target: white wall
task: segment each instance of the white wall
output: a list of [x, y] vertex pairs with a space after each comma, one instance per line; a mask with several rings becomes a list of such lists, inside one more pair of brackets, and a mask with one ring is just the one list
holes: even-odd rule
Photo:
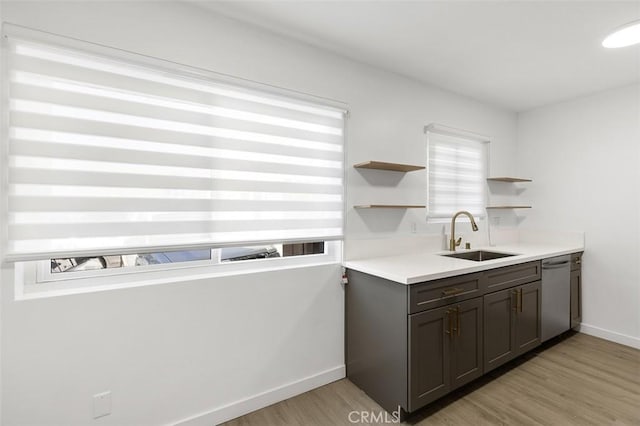
[[[3, 310], [2, 308], [4, 300], [3, 290], [5, 286], [3, 279], [4, 273], [4, 269], [0, 264], [0, 424], [2, 424], [3, 412], [2, 408], [3, 404], [3, 385], [2, 387], [3, 379], [2, 369], [3, 364], [2, 359], [2, 345], [3, 339], [2, 332], [2, 328], [1, 324], [3, 316], [2, 312]], [[0, 1], [0, 22], [4, 22], [4, 9], [3, 2]], [[0, 70], [4, 70], [4, 55], [0, 55]], [[0, 78], [3, 78], [2, 71], [0, 71]], [[0, 108], [0, 113], [3, 113], [1, 106]]]
[[[233, 412], [236, 402], [311, 376], [326, 381], [343, 371], [343, 294], [337, 265], [216, 279], [21, 302], [12, 301], [10, 268], [5, 274], [2, 314], [3, 424], [91, 424], [91, 395], [108, 389], [113, 392], [113, 414], [98, 420], [103, 425], [170, 423], [222, 407], [217, 420]], [[511, 174], [515, 163], [516, 116], [510, 113], [422, 84], [214, 15], [187, 4], [163, 2], [86, 2], [60, 3], [52, 2], [5, 2], [5, 21], [321, 96], [347, 102], [350, 109], [347, 164], [371, 159], [417, 163], [424, 162], [423, 126], [433, 121], [491, 135], [492, 174]], [[356, 213], [350, 206], [356, 203], [385, 202], [424, 202], [424, 174], [412, 173], [399, 179], [377, 174], [363, 174], [348, 166], [347, 234], [355, 237], [409, 233], [412, 221], [424, 229], [423, 211]]]
[[583, 331], [640, 348], [640, 86], [635, 85], [599, 93], [586, 97], [520, 114], [518, 121], [518, 164], [521, 175], [532, 177], [534, 181], [525, 193], [534, 206], [522, 227], [531, 228], [585, 231], [585, 250], [583, 266]]
[[187, 282], [11, 303], [8, 294], [3, 309], [4, 425], [84, 425], [92, 423], [91, 395], [108, 390], [112, 391], [113, 414], [100, 420], [100, 424], [119, 425], [155, 425], [173, 422], [249, 397], [264, 391], [334, 369], [341, 371], [342, 359], [343, 298], [335, 267], [316, 268], [241, 276], [208, 281]]

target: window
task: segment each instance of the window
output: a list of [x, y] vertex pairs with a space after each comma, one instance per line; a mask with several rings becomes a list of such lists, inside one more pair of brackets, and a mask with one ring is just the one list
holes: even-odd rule
[[198, 262], [214, 247], [221, 262], [240, 256], [226, 255], [241, 247], [300, 244], [310, 241], [341, 240], [343, 233], [344, 109], [303, 100], [299, 96], [276, 94], [274, 89], [256, 89], [204, 71], [8, 25], [4, 27], [7, 59], [8, 128], [5, 149], [9, 183], [3, 204], [8, 226], [3, 239], [4, 261], [42, 260], [57, 265], [49, 271], [53, 275], [74, 268], [113, 269], [154, 264], [164, 254], [191, 253]]
[[[98, 291], [211, 278], [225, 276], [337, 263], [341, 261], [342, 241], [317, 242], [285, 244], [277, 243], [255, 246], [217, 248], [206, 250], [202, 249], [132, 254], [119, 256], [113, 255], [71, 258], [58, 258], [44, 261], [22, 262], [15, 262], [15, 297], [19, 300]], [[61, 273], [55, 270], [57, 262], [62, 264], [61, 269], [69, 268], [68, 264], [87, 264], [74, 270], [68, 269]]]
[[68, 274], [81, 271], [87, 271], [120, 268], [127, 268], [151, 265], [169, 264], [205, 260], [212, 260], [212, 250], [185, 250], [179, 251], [145, 253], [126, 255], [110, 255], [89, 257], [56, 258], [50, 260], [50, 274], [59, 274], [64, 273]]
[[152, 265], [181, 264], [189, 262], [206, 261], [213, 261], [213, 263], [242, 261], [260, 259], [319, 254], [325, 254], [325, 242], [312, 242], [310, 243], [274, 244], [256, 246], [230, 247], [218, 249], [203, 249], [157, 252], [122, 255], [110, 255], [87, 257], [54, 258], [49, 261], [49, 274], [59, 274], [64, 273], [68, 274], [84, 271], [90, 271], [107, 269], [128, 268]]
[[486, 138], [472, 133], [437, 125], [431, 125], [427, 127], [428, 174], [428, 195], [427, 210], [429, 219], [450, 219], [455, 212], [462, 210], [467, 210], [476, 217], [485, 217], [486, 183], [488, 164], [488, 142]]

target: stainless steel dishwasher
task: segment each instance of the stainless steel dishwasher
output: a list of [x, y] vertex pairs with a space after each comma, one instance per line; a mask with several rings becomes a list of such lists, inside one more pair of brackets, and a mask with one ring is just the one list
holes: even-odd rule
[[542, 285], [541, 328], [541, 340], [545, 341], [558, 335], [570, 329], [570, 255], [566, 255], [542, 260]]

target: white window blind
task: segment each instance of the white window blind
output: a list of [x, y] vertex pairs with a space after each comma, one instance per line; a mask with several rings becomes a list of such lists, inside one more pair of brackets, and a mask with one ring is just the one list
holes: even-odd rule
[[475, 137], [467, 132], [456, 133], [443, 127], [432, 126], [427, 128], [428, 148], [428, 192], [427, 209], [429, 218], [451, 218], [454, 213], [461, 210], [467, 210], [476, 217], [485, 217], [486, 183], [488, 164], [488, 142]]
[[344, 111], [217, 81], [164, 62], [141, 58], [139, 62], [91, 45], [9, 36], [7, 40], [9, 121], [7, 158], [8, 186], [5, 202], [5, 260], [26, 260], [64, 256], [119, 254], [170, 248], [341, 239], [343, 232], [343, 177]]

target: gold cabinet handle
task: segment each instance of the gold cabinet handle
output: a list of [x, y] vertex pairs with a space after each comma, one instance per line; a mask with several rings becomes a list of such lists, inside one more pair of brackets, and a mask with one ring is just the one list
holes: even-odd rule
[[446, 315], [448, 323], [448, 329], [445, 329], [445, 333], [452, 337], [453, 335], [452, 319], [451, 314], [452, 313], [451, 309], [449, 309], [446, 311]]
[[[457, 334], [458, 326], [456, 312], [456, 308], [452, 308], [451, 311], [451, 319], [452, 317], [450, 324], [452, 324], [452, 331], [451, 335], [453, 336]], [[455, 320], [455, 325], [454, 323]]]
[[519, 294], [519, 312], [523, 312], [523, 289], [520, 289], [518, 290]]
[[463, 288], [450, 288], [452, 289], [448, 289], [442, 290], [442, 296], [450, 296], [459, 294], [465, 291]]
[[460, 312], [460, 311], [460, 306], [456, 307], [456, 320], [457, 336], [460, 336], [461, 332]]

